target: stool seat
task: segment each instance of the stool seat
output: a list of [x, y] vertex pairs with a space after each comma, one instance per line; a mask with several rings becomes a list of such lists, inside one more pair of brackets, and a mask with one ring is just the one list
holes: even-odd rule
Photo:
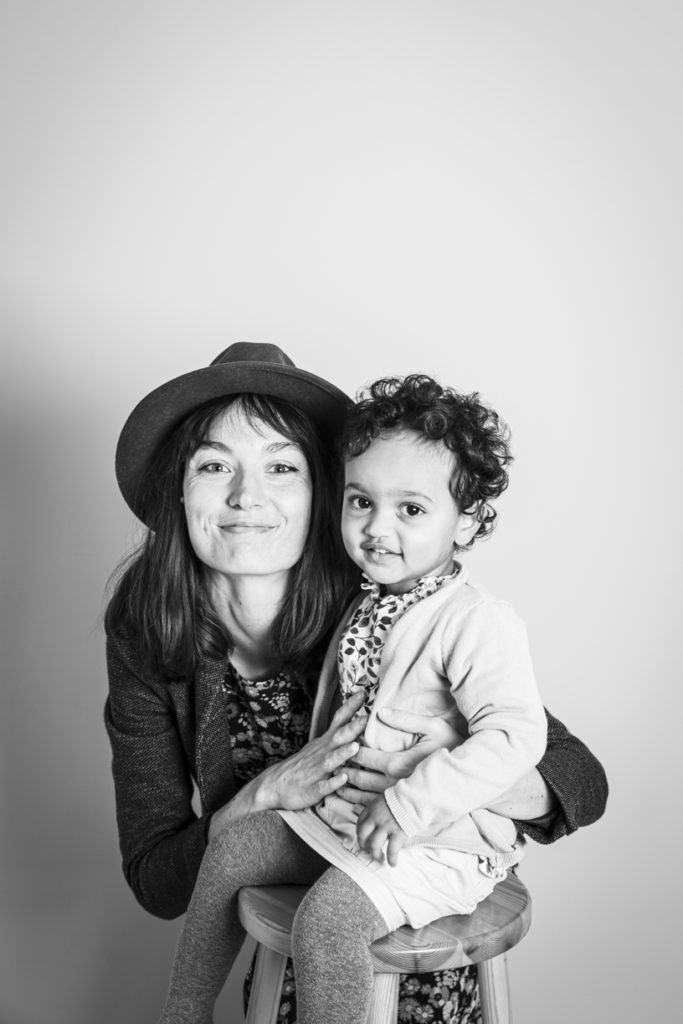
[[[484, 1024], [497, 1024], [511, 1020], [507, 972], [504, 954], [525, 936], [531, 924], [531, 900], [528, 890], [515, 874], [509, 874], [470, 915], [453, 915], [439, 919], [418, 930], [405, 926], [375, 941], [371, 947], [375, 977], [375, 988], [371, 1021], [395, 1021], [398, 975], [478, 965]], [[249, 1024], [271, 1024], [275, 1019], [286, 958], [291, 955], [291, 927], [297, 908], [307, 890], [306, 886], [280, 886], [244, 887], [239, 894], [239, 917], [246, 930], [260, 945], [248, 1017]], [[258, 959], [263, 960], [263, 969], [259, 970]], [[263, 986], [269, 988], [266, 996], [262, 990]], [[263, 958], [269, 956], [268, 968]]]

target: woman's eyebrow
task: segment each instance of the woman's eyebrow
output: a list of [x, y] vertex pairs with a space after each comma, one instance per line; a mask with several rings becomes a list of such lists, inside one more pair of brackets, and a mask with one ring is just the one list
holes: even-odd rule
[[286, 448], [292, 448], [298, 452], [302, 452], [301, 446], [292, 441], [285, 440], [278, 442], [274, 442], [268, 445], [265, 450], [273, 452], [278, 452]]
[[[271, 452], [278, 452], [286, 448], [291, 448], [298, 452], [302, 452], [300, 446], [293, 441], [283, 440], [284, 441], [273, 442], [264, 446], [264, 451]], [[206, 448], [229, 453], [233, 450], [229, 446], [218, 440], [206, 439], [199, 443], [197, 451]]]
[[206, 448], [225, 452], [229, 452], [231, 450], [226, 445], [219, 441], [207, 439], [199, 443], [195, 451], [196, 452]]

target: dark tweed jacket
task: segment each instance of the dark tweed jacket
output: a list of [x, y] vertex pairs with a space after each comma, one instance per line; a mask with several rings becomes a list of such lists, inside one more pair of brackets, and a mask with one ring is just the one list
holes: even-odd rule
[[[118, 830], [125, 877], [139, 903], [153, 915], [171, 919], [186, 911], [206, 845], [209, 816], [235, 794], [229, 726], [221, 686], [226, 669], [225, 661], [205, 661], [193, 682], [171, 681], [143, 672], [132, 644], [122, 639], [107, 638], [107, 658], [110, 690], [105, 709], [105, 723], [112, 747]], [[556, 719], [548, 713], [548, 747], [539, 769], [558, 801], [558, 811], [548, 824], [518, 822], [519, 829], [541, 843], [550, 843], [601, 817], [608, 797], [605, 773], [594, 755]], [[198, 792], [200, 810], [193, 809], [194, 790]]]

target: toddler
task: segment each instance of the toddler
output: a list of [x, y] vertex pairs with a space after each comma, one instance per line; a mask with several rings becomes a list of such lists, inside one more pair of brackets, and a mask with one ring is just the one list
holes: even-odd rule
[[455, 555], [491, 530], [496, 514], [489, 503], [505, 489], [510, 458], [505, 427], [474, 395], [463, 396], [422, 375], [376, 381], [350, 414], [341, 446], [346, 467], [341, 529], [348, 554], [365, 574], [364, 592], [344, 618], [324, 664], [313, 714], [313, 732], [323, 730], [335, 700], [363, 690], [367, 720], [363, 743], [384, 750], [408, 748], [417, 738], [384, 725], [381, 709], [395, 708], [444, 717], [453, 728], [457, 742], [426, 757], [409, 776], [386, 789], [363, 810], [335, 793], [313, 809], [252, 814], [215, 838], [207, 849], [180, 941], [162, 1022], [210, 1023], [212, 1006], [244, 938], [235, 908], [238, 889], [248, 884], [313, 883], [296, 914], [292, 938], [300, 1024], [365, 1021], [372, 987], [371, 942], [405, 923], [418, 927], [449, 913], [470, 913], [521, 856], [523, 842], [512, 821], [485, 809], [541, 760], [545, 747], [546, 719], [534, 680], [524, 627], [510, 607], [473, 584]]

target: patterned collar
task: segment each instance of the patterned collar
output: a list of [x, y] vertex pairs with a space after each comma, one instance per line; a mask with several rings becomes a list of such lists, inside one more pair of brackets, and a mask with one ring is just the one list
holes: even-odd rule
[[419, 578], [415, 586], [405, 593], [397, 595], [382, 593], [382, 586], [369, 578], [366, 574], [363, 574], [363, 581], [360, 585], [361, 590], [368, 591], [367, 598], [377, 603], [390, 599], [398, 599], [399, 603], [403, 603], [403, 599], [411, 598], [410, 603], [430, 595], [440, 588], [444, 583], [457, 577], [461, 570], [461, 564], [454, 560], [454, 567], [451, 573], [438, 576], [424, 576]]

